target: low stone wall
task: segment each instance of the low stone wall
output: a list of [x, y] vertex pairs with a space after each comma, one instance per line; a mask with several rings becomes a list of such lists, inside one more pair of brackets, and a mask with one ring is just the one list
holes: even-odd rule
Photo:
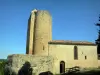
[[31, 66], [33, 70], [33, 73], [35, 73], [35, 75], [37, 75], [42, 72], [48, 71], [48, 70], [52, 72], [53, 72], [53, 58], [50, 56], [38, 56], [34, 55], [36, 56], [32, 55], [28, 55], [16, 54], [12, 54], [14, 55], [9, 55], [7, 59], [9, 61], [7, 62], [11, 64], [11, 67], [15, 73], [19, 73], [18, 72], [21, 68], [23, 65], [23, 63], [24, 65], [26, 61], [30, 62]]

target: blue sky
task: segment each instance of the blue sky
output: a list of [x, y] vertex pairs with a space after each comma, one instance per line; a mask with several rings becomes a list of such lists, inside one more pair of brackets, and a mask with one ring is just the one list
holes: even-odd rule
[[5, 58], [10, 54], [25, 54], [26, 50], [26, 37], [27, 29], [28, 19], [31, 11], [36, 8], [36, 9], [41, 10], [47, 10], [51, 13], [52, 17], [52, 35], [53, 40], [79, 40], [84, 41], [84, 40], [92, 42], [95, 42], [95, 39], [97, 39], [97, 28], [94, 24], [98, 22], [98, 18], [100, 13], [100, 0], [0, 0], [0, 59]]

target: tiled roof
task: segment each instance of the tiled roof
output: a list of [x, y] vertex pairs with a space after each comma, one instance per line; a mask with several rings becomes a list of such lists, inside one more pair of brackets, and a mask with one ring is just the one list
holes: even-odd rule
[[50, 43], [48, 44], [63, 44], [76, 45], [96, 45], [96, 44], [91, 42], [85, 41], [76, 41], [64, 40], [53, 40], [48, 42]]

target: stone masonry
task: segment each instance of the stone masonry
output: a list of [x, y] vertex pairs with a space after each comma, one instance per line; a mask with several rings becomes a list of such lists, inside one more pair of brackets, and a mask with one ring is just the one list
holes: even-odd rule
[[16, 74], [17, 74], [20, 69], [23, 65], [23, 63], [24, 65], [26, 61], [30, 62], [31, 66], [33, 69], [33, 74], [37, 75], [42, 72], [49, 71], [53, 72], [53, 58], [50, 56], [40, 56], [28, 55], [16, 54], [12, 54], [14, 55], [9, 55], [7, 59], [9, 61], [7, 62], [11, 64], [11, 67]]
[[47, 56], [48, 53], [46, 53], [48, 50], [48, 42], [52, 40], [52, 32], [51, 27], [52, 23], [51, 20], [51, 16], [48, 11], [44, 10], [33, 10], [30, 16], [28, 26], [27, 39], [26, 54], [31, 54], [38, 55], [36, 54], [40, 55], [43, 54], [43, 56], [45, 52]]
[[[23, 65], [27, 61], [31, 64], [33, 71], [34, 74], [37, 75], [42, 72], [50, 71], [54, 74], [57, 74], [64, 73], [66, 68], [71, 68], [75, 66], [78, 66], [82, 68], [96, 68], [100, 67], [100, 60], [97, 59], [97, 45], [93, 43], [85, 41], [70, 41], [52, 40], [52, 20], [51, 16], [48, 11], [44, 10], [36, 10], [36, 9], [32, 11], [30, 17], [28, 21], [27, 37], [26, 50], [26, 55], [19, 54], [9, 55], [7, 59], [9, 61], [7, 62], [11, 64], [10, 66], [15, 73], [19, 73], [18, 72]], [[75, 56], [77, 56], [77, 59], [75, 59]], [[76, 48], [77, 46], [77, 52], [76, 50], [75, 46]], [[67, 35], [66, 36], [67, 38]]]

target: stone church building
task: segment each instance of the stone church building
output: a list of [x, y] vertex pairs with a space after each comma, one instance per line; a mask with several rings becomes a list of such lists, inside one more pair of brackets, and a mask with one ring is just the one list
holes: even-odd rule
[[[37, 74], [39, 74], [41, 72], [47, 71], [49, 70], [55, 74], [64, 73], [66, 68], [70, 68], [76, 66], [78, 66], [82, 68], [96, 68], [100, 67], [100, 60], [98, 60], [97, 47], [98, 46], [94, 43], [86, 41], [78, 41], [60, 40], [52, 40], [52, 17], [48, 11], [42, 10], [33, 10], [31, 13], [31, 14], [28, 21], [27, 37], [26, 54], [27, 55], [9, 55], [8, 58], [10, 60], [12, 60], [12, 64], [13, 70], [16, 67], [15, 64], [16, 61], [17, 68], [18, 69], [19, 69], [19, 65], [21, 67], [21, 64], [25, 63], [22, 61], [29, 61], [33, 67], [33, 71]], [[43, 62], [43, 61], [45, 62], [40, 65], [39, 62]], [[17, 63], [19, 63], [20, 61], [20, 65]], [[47, 61], [49, 62], [46, 63], [46, 61]], [[38, 69], [42, 68], [41, 69], [41, 70]], [[18, 59], [20, 60], [17, 60]]]

